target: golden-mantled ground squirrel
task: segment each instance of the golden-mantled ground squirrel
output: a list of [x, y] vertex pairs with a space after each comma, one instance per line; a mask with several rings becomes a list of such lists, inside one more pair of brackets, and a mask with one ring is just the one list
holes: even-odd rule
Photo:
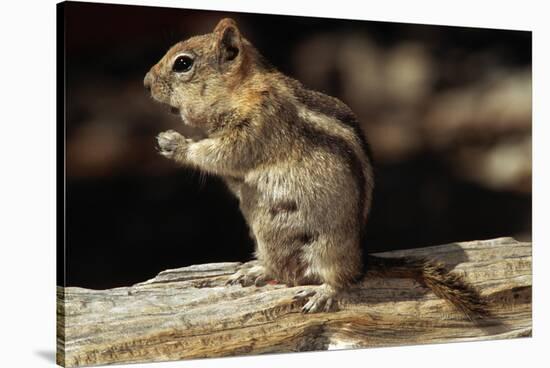
[[447, 273], [443, 267], [424, 260], [369, 257], [362, 258], [362, 239], [371, 203], [374, 183], [372, 165], [366, 140], [352, 111], [338, 99], [307, 89], [299, 82], [284, 75], [271, 66], [241, 34], [233, 19], [222, 19], [212, 33], [190, 38], [173, 46], [166, 54], [145, 76], [144, 84], [155, 100], [168, 105], [181, 116], [184, 123], [204, 130], [206, 138], [196, 141], [187, 138], [172, 130], [160, 133], [157, 138], [160, 154], [179, 163], [221, 176], [240, 201], [240, 207], [254, 238], [257, 261], [254, 266], [240, 269], [229, 282], [244, 285], [263, 285], [271, 279], [290, 285], [319, 284], [315, 292], [298, 292], [295, 297], [307, 299], [303, 312], [329, 311], [340, 292], [359, 280], [365, 273], [412, 277], [433, 290], [437, 295], [450, 301], [469, 316], [484, 314], [485, 306], [478, 294], [457, 275]]

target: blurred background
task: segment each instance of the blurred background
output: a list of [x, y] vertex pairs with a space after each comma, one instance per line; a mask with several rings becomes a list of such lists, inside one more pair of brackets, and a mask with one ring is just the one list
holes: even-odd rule
[[302, 81], [306, 86], [340, 98], [358, 115], [374, 153], [376, 180], [373, 207], [367, 228], [366, 248], [368, 252], [419, 247], [451, 242], [509, 236], [528, 241], [531, 236], [531, 32], [236, 13], [101, 4], [65, 3], [65, 24], [66, 96], [66, 268], [59, 253], [58, 284], [62, 284], [64, 270], [66, 285], [102, 289], [144, 281], [164, 269], [209, 262], [250, 260], [253, 247], [236, 201], [218, 178], [181, 168], [157, 154], [155, 136], [168, 128], [185, 132], [178, 118], [150, 99], [143, 87], [143, 77], [173, 43], [197, 34], [209, 33], [222, 17], [234, 17], [243, 33], [280, 71]]

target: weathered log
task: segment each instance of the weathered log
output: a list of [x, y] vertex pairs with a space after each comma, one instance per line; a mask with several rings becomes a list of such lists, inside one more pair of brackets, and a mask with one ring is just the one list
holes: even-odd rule
[[74, 287], [58, 288], [58, 364], [70, 367], [75, 366], [130, 362], [156, 361], [252, 354], [319, 350], [498, 339], [531, 336], [531, 244], [508, 238], [466, 242], [378, 254], [387, 257], [405, 256], [426, 257], [444, 262], [450, 269], [463, 275], [491, 304], [493, 318], [471, 322], [452, 306], [412, 280], [368, 278], [344, 295], [337, 312], [313, 314], [301, 314], [300, 309], [302, 302], [292, 301], [293, 295], [300, 290], [314, 288], [314, 286], [287, 287], [283, 285], [269, 285], [262, 287], [225, 286], [226, 279], [236, 271], [240, 263], [220, 263], [199, 265], [164, 271], [153, 279], [132, 286], [103, 290], [92, 290]]

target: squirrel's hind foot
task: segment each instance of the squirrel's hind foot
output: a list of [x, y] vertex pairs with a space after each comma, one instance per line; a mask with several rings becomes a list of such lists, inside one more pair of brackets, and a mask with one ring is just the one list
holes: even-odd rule
[[337, 309], [337, 291], [327, 284], [322, 284], [315, 290], [302, 290], [295, 294], [293, 298], [294, 301], [298, 300], [309, 299], [301, 309], [302, 313], [309, 313], [330, 312]]
[[264, 267], [259, 265], [255, 265], [251, 267], [242, 267], [233, 275], [227, 280], [226, 285], [235, 285], [239, 284], [244, 287], [251, 286], [253, 285], [258, 287], [267, 285], [266, 284], [273, 279], [267, 275]]

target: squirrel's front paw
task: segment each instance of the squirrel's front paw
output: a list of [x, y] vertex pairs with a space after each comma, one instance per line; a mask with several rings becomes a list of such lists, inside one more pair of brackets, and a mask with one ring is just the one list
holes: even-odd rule
[[179, 133], [173, 130], [169, 130], [164, 132], [159, 133], [157, 137], [157, 141], [159, 149], [159, 153], [164, 156], [168, 158], [173, 158], [175, 154], [179, 151], [183, 151], [186, 147], [192, 140], [186, 138]]

